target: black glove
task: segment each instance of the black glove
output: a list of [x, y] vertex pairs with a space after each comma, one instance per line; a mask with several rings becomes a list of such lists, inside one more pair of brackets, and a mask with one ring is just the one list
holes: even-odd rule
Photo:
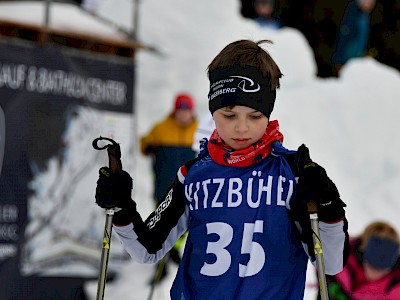
[[114, 174], [111, 171], [108, 167], [103, 167], [99, 169], [99, 178], [97, 182], [96, 193], [96, 202], [100, 207], [105, 208], [111, 208], [115, 207], [124, 208], [131, 199], [132, 179], [130, 175], [126, 172], [122, 170]]
[[297, 191], [294, 202], [298, 205], [306, 206], [308, 202], [313, 201], [317, 204], [318, 213], [318, 217], [320, 221], [331, 223], [341, 220], [345, 215], [344, 207], [347, 205], [340, 199], [339, 193], [335, 185], [327, 175], [325, 169], [316, 163], [312, 162], [308, 149], [304, 144], [299, 147], [295, 160], [295, 165], [297, 169], [299, 178], [297, 185]]
[[97, 182], [96, 193], [95, 197], [97, 205], [103, 208], [121, 208], [119, 209], [115, 209], [113, 220], [113, 224], [118, 225], [126, 225], [134, 221], [138, 216], [136, 209], [136, 203], [131, 199], [132, 179], [128, 173], [122, 170], [114, 174], [111, 171], [108, 167], [103, 167], [99, 169], [99, 178]]

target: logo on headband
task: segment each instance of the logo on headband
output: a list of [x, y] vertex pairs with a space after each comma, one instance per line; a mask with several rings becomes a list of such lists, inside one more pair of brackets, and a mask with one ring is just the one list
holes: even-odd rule
[[[250, 93], [256, 92], [260, 91], [260, 86], [258, 83], [256, 87], [254, 87], [255, 83], [253, 80], [247, 77], [239, 76], [228, 76], [230, 77], [234, 77], [243, 79], [240, 83], [239, 81], [238, 88], [240, 88], [243, 92]], [[252, 88], [248, 89], [247, 86], [252, 87], [254, 88]]]
[[[259, 84], [256, 85], [254, 81], [248, 77], [241, 76], [235, 75], [227, 76], [233, 79], [223, 79], [213, 83], [210, 87], [211, 91], [209, 95], [209, 100], [213, 100], [216, 97], [220, 95], [232, 93], [236, 93], [236, 89], [238, 88], [246, 93], [252, 93], [259, 92], [261, 88]], [[234, 78], [242, 79], [238, 84], [234, 83]]]

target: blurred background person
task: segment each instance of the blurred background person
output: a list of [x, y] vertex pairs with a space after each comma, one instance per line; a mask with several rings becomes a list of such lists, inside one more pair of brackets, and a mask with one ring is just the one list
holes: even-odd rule
[[256, 15], [254, 19], [258, 24], [262, 27], [273, 29], [278, 29], [282, 27], [282, 25], [279, 19], [274, 16], [275, 2], [275, 0], [254, 0], [254, 10]]
[[[173, 110], [166, 118], [155, 124], [148, 134], [142, 137], [140, 141], [142, 155], [151, 156], [154, 175], [154, 198], [156, 208], [165, 198], [166, 194], [176, 175], [179, 167], [196, 156], [196, 152], [191, 148], [194, 140], [194, 134], [198, 125], [198, 121], [195, 115], [195, 102], [191, 95], [184, 93], [176, 95]], [[174, 248], [172, 248], [166, 260], [159, 263], [156, 268], [156, 274], [153, 280], [152, 284], [156, 284], [162, 280], [167, 274], [167, 261], [171, 260], [179, 265], [181, 259], [180, 252], [181, 241], [178, 241]]]
[[328, 286], [329, 296], [331, 300], [393, 300], [400, 299], [400, 272], [399, 249], [399, 234], [392, 226], [385, 222], [381, 221], [377, 221], [371, 223], [366, 227], [361, 235], [350, 240], [350, 254], [348, 262], [343, 271], [336, 275], [328, 278]]
[[[342, 1], [332, 0], [316, 1], [318, 0], [275, 0], [273, 16], [279, 20], [283, 27], [290, 27], [295, 28], [302, 32], [306, 38], [314, 53], [317, 65], [317, 76], [323, 78], [339, 76], [333, 61], [333, 55], [336, 49], [337, 39], [340, 24], [344, 16], [344, 12], [351, 2], [357, 7], [356, 0], [346, 0]], [[371, 3], [375, 6], [368, 16], [370, 25], [367, 49], [367, 55], [382, 63], [400, 70], [400, 61], [398, 58], [400, 54], [400, 29], [400, 0], [393, 0], [377, 1], [375, 0]], [[240, 12], [243, 17], [254, 20], [257, 16], [255, 12], [253, 0], [240, 0]]]
[[376, 4], [376, 0], [350, 0], [345, 10], [338, 29], [335, 53], [333, 55], [333, 63], [337, 72], [339, 72], [342, 66], [349, 60], [353, 58], [364, 57], [367, 53], [370, 30], [370, 15]]

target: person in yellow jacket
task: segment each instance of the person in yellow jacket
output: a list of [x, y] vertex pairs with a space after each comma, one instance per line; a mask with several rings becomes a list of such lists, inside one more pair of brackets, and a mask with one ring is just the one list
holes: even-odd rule
[[193, 98], [188, 94], [178, 94], [175, 100], [173, 111], [163, 120], [155, 125], [148, 134], [141, 138], [141, 151], [143, 155], [151, 156], [153, 162], [154, 180], [154, 196], [157, 206], [164, 198], [165, 194], [172, 183], [180, 166], [195, 157], [195, 153], [191, 148], [194, 140], [194, 136], [198, 123], [194, 112], [195, 104]]
[[[195, 115], [195, 101], [188, 93], [181, 93], [176, 96], [173, 110], [166, 118], [155, 125], [148, 134], [142, 137], [140, 141], [141, 153], [147, 156], [151, 156], [154, 175], [154, 196], [156, 207], [164, 199], [169, 187], [173, 183], [179, 167], [196, 156], [196, 152], [191, 148], [194, 140], [194, 135], [198, 125], [198, 121]], [[156, 275], [152, 283], [158, 283], [166, 274], [166, 262], [162, 262], [157, 268]], [[169, 257], [176, 263], [180, 263], [179, 246], [179, 241], [170, 252]]]

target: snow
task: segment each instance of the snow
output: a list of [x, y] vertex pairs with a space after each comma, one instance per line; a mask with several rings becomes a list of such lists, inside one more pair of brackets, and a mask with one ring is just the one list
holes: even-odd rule
[[[359, 234], [368, 223], [378, 219], [385, 220], [400, 231], [400, 203], [395, 194], [400, 181], [400, 141], [398, 135], [400, 108], [400, 75], [398, 71], [369, 58], [354, 59], [343, 68], [339, 78], [321, 79], [316, 77], [316, 67], [312, 52], [305, 39], [296, 29], [286, 28], [276, 32], [260, 28], [250, 20], [243, 19], [240, 15], [239, 1], [225, 0], [172, 0], [168, 1], [146, 0], [140, 2], [140, 12], [138, 37], [142, 42], [157, 47], [161, 54], [142, 51], [137, 54], [136, 104], [135, 131], [127, 132], [125, 120], [113, 124], [113, 128], [101, 128], [118, 134], [113, 138], [127, 142], [122, 150], [125, 169], [132, 174], [134, 181], [134, 198], [144, 218], [152, 208], [152, 180], [150, 160], [138, 152], [138, 137], [145, 133], [171, 110], [174, 97], [178, 92], [185, 91], [191, 93], [197, 101], [197, 114], [200, 119], [206, 118], [208, 85], [206, 69], [213, 57], [227, 44], [238, 39], [271, 39], [275, 44], [264, 47], [276, 60], [284, 75], [271, 118], [278, 119], [285, 137], [284, 146], [295, 149], [304, 142], [309, 148], [312, 158], [323, 166], [338, 187], [343, 200], [347, 203], [347, 213], [350, 235]], [[120, 266], [118, 277], [106, 286], [105, 299], [146, 299], [149, 292], [148, 282], [153, 275], [154, 265], [139, 265], [129, 260]], [[104, 0], [100, 5], [99, 14], [128, 29], [132, 27], [132, 0]], [[92, 162], [93, 166], [87, 179], [79, 185], [82, 196], [93, 197], [97, 164]], [[171, 265], [169, 276], [155, 291], [153, 299], [169, 299], [169, 291], [176, 267]], [[308, 275], [305, 299], [314, 299], [317, 283], [311, 266]], [[85, 288], [89, 299], [95, 298], [97, 282], [88, 282]], [[75, 219], [75, 228], [82, 224], [86, 208]], [[70, 29], [71, 23], [58, 22], [54, 21], [54, 26]], [[111, 252], [121, 250], [115, 238], [111, 245]], [[63, 8], [63, 15], [67, 15], [72, 9]], [[92, 32], [106, 33], [93, 26]], [[99, 221], [94, 223], [101, 227], [102, 214]], [[106, 161], [104, 156], [96, 161]], [[28, 11], [18, 8], [18, 12]], [[23, 14], [22, 19], [30, 17]], [[89, 23], [85, 23], [86, 28], [90, 27]]]

